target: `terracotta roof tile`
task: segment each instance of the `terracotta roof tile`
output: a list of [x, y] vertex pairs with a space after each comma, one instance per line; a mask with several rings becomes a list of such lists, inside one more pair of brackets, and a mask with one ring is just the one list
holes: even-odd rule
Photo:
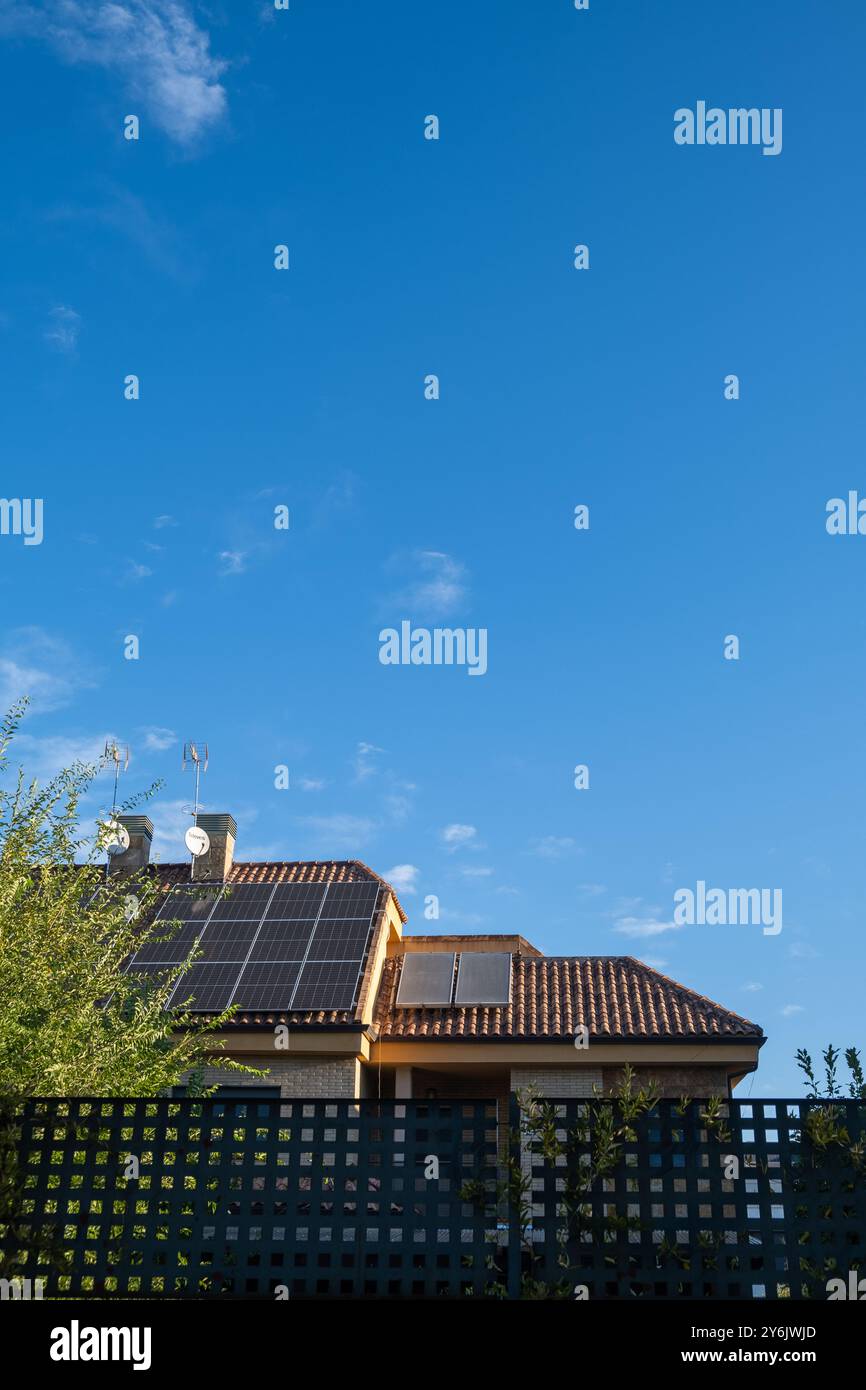
[[591, 1037], [611, 1040], [643, 1038], [659, 1040], [762, 1037], [762, 1028], [631, 957], [537, 957], [513, 955], [512, 1004], [507, 1007], [397, 1008], [395, 1001], [401, 966], [400, 956], [386, 960], [375, 1015], [382, 1039], [415, 1038], [500, 1039], [573, 1037], [580, 1023], [587, 1025]]

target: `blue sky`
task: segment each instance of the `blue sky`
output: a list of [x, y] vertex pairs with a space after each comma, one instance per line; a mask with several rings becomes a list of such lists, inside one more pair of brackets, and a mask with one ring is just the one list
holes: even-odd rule
[[[797, 1094], [796, 1046], [862, 1043], [864, 538], [827, 536], [826, 501], [862, 487], [864, 11], [857, 3], [592, 0], [589, 12], [557, 3], [320, 4], [125, 3], [110, 30], [95, 3], [64, 5], [0, 4], [3, 212], [0, 216], [3, 497], [44, 499], [43, 544], [0, 536], [0, 694], [34, 696], [19, 753], [40, 774], [117, 736], [133, 748], [124, 791], [166, 779], [152, 813], [161, 858], [180, 859], [192, 780], [179, 771], [184, 738], [210, 740], [205, 806], [237, 816], [239, 858], [358, 856], [399, 882], [412, 930], [519, 932], [550, 953], [633, 954], [762, 1024], [769, 1035], [752, 1094]], [[380, 665], [378, 633], [401, 622], [487, 629], [489, 671]], [[676, 146], [673, 112], [696, 103], [783, 109], [784, 150]], [[712, 886], [781, 888], [785, 927], [673, 925], [673, 893], [702, 879]], [[573, 269], [575, 244], [590, 246], [590, 271]], [[590, 505], [590, 531], [574, 531], [576, 504]], [[424, 921], [424, 895], [439, 895], [439, 922]], [[589, 765], [590, 790], [573, 789], [575, 764]], [[123, 399], [126, 374], [140, 376], [140, 400]], [[721, 654], [728, 633], [741, 638], [739, 662]], [[290, 270], [273, 269], [276, 244], [289, 245]], [[740, 376], [740, 400], [723, 399], [727, 374]], [[440, 117], [439, 141], [422, 138], [427, 114]], [[128, 113], [142, 123], [138, 142], [122, 138]], [[290, 790], [274, 789], [275, 765], [290, 767]], [[440, 376], [440, 400], [424, 400], [427, 374]], [[276, 505], [290, 507], [290, 530], [274, 530]], [[124, 659], [126, 635], [139, 636], [140, 659]]]

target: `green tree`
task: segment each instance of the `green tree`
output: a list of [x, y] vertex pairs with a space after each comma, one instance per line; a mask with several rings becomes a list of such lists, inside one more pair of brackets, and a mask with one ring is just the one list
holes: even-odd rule
[[[169, 993], [196, 953], [147, 980], [123, 972], [131, 952], [154, 935], [176, 931], [180, 924], [152, 923], [160, 888], [152, 868], [131, 875], [107, 874], [102, 857], [107, 835], [103, 824], [89, 846], [79, 830], [79, 808], [100, 768], [76, 763], [43, 786], [10, 769], [9, 750], [27, 703], [21, 700], [0, 725], [0, 1093], [6, 1104], [31, 1096], [158, 1096], [179, 1082], [186, 1072], [198, 1072], [221, 1045], [215, 1035], [231, 1014], [203, 1017], [184, 1010], [165, 1011]], [[220, 1067], [249, 1073], [254, 1070], [220, 1057]], [[123, 804], [122, 811], [142, 802], [141, 795]]]

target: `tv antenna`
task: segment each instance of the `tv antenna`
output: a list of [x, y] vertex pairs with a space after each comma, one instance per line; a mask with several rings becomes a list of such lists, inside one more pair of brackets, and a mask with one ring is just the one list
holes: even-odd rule
[[130, 758], [130, 753], [128, 745], [122, 745], [109, 738], [105, 744], [103, 756], [106, 761], [114, 764], [114, 787], [111, 816], [113, 821], [116, 817], [118, 785], [120, 775], [128, 770]]
[[207, 853], [210, 847], [210, 842], [206, 831], [198, 826], [200, 779], [202, 772], [207, 772], [209, 760], [209, 748], [206, 742], [199, 740], [188, 740], [184, 745], [183, 751], [182, 770], [185, 770], [188, 760], [195, 766], [195, 790], [194, 805], [192, 809], [193, 825], [185, 832], [185, 843], [194, 860]]

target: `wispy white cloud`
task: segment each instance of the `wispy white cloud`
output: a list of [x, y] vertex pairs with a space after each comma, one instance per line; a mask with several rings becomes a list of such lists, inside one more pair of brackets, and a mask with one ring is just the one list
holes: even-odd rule
[[301, 776], [294, 780], [293, 784], [299, 789], [306, 792], [318, 791], [324, 789], [327, 784], [324, 779]]
[[467, 594], [465, 566], [444, 552], [422, 550], [413, 552], [407, 561], [405, 555], [393, 556], [388, 568], [399, 568], [402, 573], [413, 568], [416, 574], [400, 591], [390, 596], [385, 605], [389, 613], [395, 608], [401, 609], [415, 619], [436, 619], [446, 617], [460, 607]]
[[300, 823], [312, 832], [322, 849], [316, 853], [322, 858], [327, 858], [332, 851], [340, 850], [358, 851], [368, 844], [379, 828], [379, 822], [372, 818], [343, 813], [324, 816], [311, 816], [302, 818]]
[[123, 582], [138, 582], [152, 576], [153, 572], [150, 567], [130, 559], [127, 563], [127, 568], [122, 577]]
[[443, 828], [440, 834], [441, 841], [449, 852], [454, 852], [464, 847], [474, 845], [477, 835], [477, 828], [471, 825], [456, 823], [452, 823]]
[[613, 928], [614, 932], [632, 938], [650, 938], [681, 929], [681, 925], [671, 921], [661, 921], [652, 917], [640, 918], [634, 916], [621, 918]]
[[158, 726], [151, 726], [141, 731], [144, 735], [144, 747], [146, 751], [161, 752], [178, 743], [177, 735], [172, 730]]
[[414, 894], [417, 890], [417, 883], [420, 871], [417, 867], [411, 864], [401, 864], [393, 867], [385, 872], [383, 876], [386, 882], [390, 883], [394, 889], [405, 894]]
[[157, 516], [154, 520], [153, 525], [155, 529], [163, 529], [169, 527], [175, 527], [179, 525], [178, 521], [170, 514], [164, 514]]
[[549, 835], [531, 840], [529, 852], [539, 857], [551, 859], [557, 859], [567, 857], [580, 852], [579, 848], [573, 838]]
[[[153, 843], [154, 857], [170, 862], [176, 862], [189, 857], [184, 842], [185, 833], [192, 823], [189, 799], [158, 800], [147, 813], [151, 818], [154, 826]], [[199, 809], [207, 809], [203, 803]]]
[[605, 885], [594, 883], [583, 883], [579, 885], [579, 891], [587, 897], [598, 897], [604, 895], [607, 890]]
[[240, 551], [222, 550], [219, 554], [220, 569], [218, 573], [222, 576], [232, 576], [244, 573], [246, 568], [246, 552]]
[[115, 737], [109, 734], [36, 736], [26, 733], [21, 733], [16, 736], [11, 752], [11, 764], [23, 766], [27, 779], [34, 778], [43, 783], [77, 762], [97, 768], [102, 758], [106, 741]]
[[819, 958], [820, 954], [811, 944], [806, 941], [794, 941], [789, 948], [789, 954], [792, 958], [799, 959], [814, 959]]
[[5, 712], [14, 701], [25, 695], [31, 696], [30, 713], [42, 713], [65, 706], [80, 689], [94, 684], [91, 676], [85, 672], [79, 657], [66, 642], [49, 634], [39, 627], [31, 626], [10, 631], [0, 654], [0, 710]]
[[461, 868], [459, 871], [462, 876], [469, 878], [485, 878], [494, 875], [494, 868], [487, 866], [482, 866], [468, 865]]
[[780, 1012], [783, 1017], [790, 1017], [805, 1011], [805, 1007], [797, 1004], [787, 1004], [781, 1008]]
[[135, 249], [138, 260], [145, 259], [158, 270], [178, 280], [191, 282], [198, 273], [197, 262], [175, 226], [155, 208], [151, 207], [144, 199], [125, 188], [108, 182], [104, 193], [95, 201], [79, 201], [67, 200], [51, 208], [45, 215], [50, 222], [76, 224], [86, 228], [92, 226], [106, 228], [126, 238]]
[[148, 113], [154, 124], [183, 146], [189, 144], [224, 117], [227, 107], [225, 90], [220, 80], [228, 65], [211, 54], [209, 35], [197, 25], [190, 6], [182, 0], [125, 0], [121, 3], [105, 3], [101, 0], [5, 0], [0, 0], [0, 33], [22, 35], [46, 41], [64, 62], [75, 65], [96, 65], [118, 74], [127, 93]]
[[66, 354], [73, 354], [77, 347], [81, 323], [81, 316], [69, 306], [59, 305], [52, 308], [49, 315], [49, 323], [43, 334], [44, 340], [56, 351]]
[[414, 804], [413, 794], [416, 790], [414, 784], [406, 782], [395, 782], [385, 793], [382, 800], [383, 809], [391, 822], [397, 825], [404, 823], [410, 817]]
[[760, 992], [764, 987], [762, 983], [751, 981], [746, 983], [743, 987], [746, 992]]
[[369, 742], [360, 741], [357, 746], [353, 761], [353, 768], [356, 781], [364, 781], [377, 771], [376, 757], [384, 752], [384, 750]]
[[478, 927], [485, 923], [488, 919], [485, 915], [473, 912], [465, 912], [458, 909], [440, 908], [440, 920], [449, 921], [464, 927]]

